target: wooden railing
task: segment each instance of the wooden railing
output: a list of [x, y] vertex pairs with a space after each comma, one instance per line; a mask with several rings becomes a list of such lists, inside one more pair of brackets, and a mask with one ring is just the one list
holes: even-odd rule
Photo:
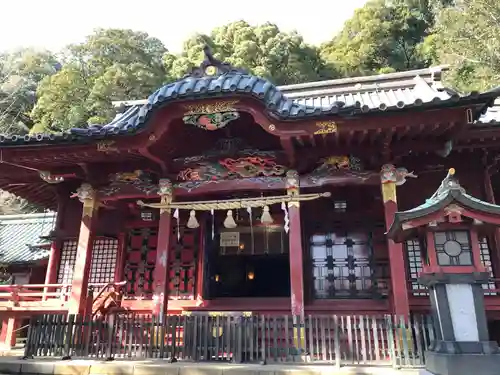
[[25, 353], [26, 358], [40, 357], [87, 358], [105, 359], [131, 358], [135, 359], [166, 358], [188, 361], [218, 361], [251, 362], [321, 362], [335, 364], [339, 367], [344, 364], [378, 364], [396, 367], [419, 367], [424, 365], [424, 353], [434, 336], [431, 319], [426, 316], [413, 316], [410, 320], [400, 319], [392, 315], [372, 316], [339, 316], [333, 315], [307, 316], [302, 329], [294, 326], [292, 317], [287, 315], [252, 315], [248, 313], [194, 313], [190, 315], [171, 315], [160, 317], [145, 315], [109, 315], [105, 318], [91, 319], [80, 316], [48, 315], [34, 317], [31, 322]]
[[90, 286], [94, 288], [99, 287], [101, 288], [97, 293], [93, 295], [92, 304], [92, 309], [91, 316], [94, 317], [98, 314], [105, 315], [109, 311], [110, 307], [119, 307], [121, 301], [122, 295], [122, 287], [126, 285], [126, 280], [121, 282], [112, 282], [105, 284], [94, 284]]
[[40, 303], [49, 300], [53, 302], [56, 300], [65, 303], [68, 297], [71, 285], [65, 284], [24, 284], [22, 285], [0, 285], [0, 302], [8, 302], [15, 306], [31, 305], [35, 306]]

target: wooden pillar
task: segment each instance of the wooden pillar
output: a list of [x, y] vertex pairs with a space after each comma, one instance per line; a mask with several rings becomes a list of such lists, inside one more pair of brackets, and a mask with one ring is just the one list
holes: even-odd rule
[[[153, 314], [157, 316], [162, 316], [167, 313], [168, 303], [168, 255], [170, 246], [170, 242], [172, 234], [172, 217], [170, 209], [161, 209], [160, 214], [158, 234], [157, 255], [154, 273], [153, 277], [154, 281], [155, 290], [153, 298]], [[162, 178], [159, 182], [159, 190], [158, 194], [160, 195], [162, 204], [170, 204], [172, 201], [172, 184], [170, 180]]]
[[[396, 243], [392, 240], [388, 238], [388, 250], [391, 274], [392, 298], [394, 313], [400, 316], [409, 317], [408, 285], [408, 281], [403, 243]], [[403, 168], [396, 169], [393, 165], [383, 165], [381, 172], [381, 185], [386, 228], [388, 230], [393, 222], [395, 213], [398, 211], [397, 201], [396, 186], [404, 184], [406, 177], [416, 177]]]
[[[58, 192], [58, 204], [55, 225], [54, 229], [57, 237], [52, 240], [51, 246], [45, 279], [45, 284], [56, 284], [58, 277], [58, 269], [60, 262], [60, 254], [62, 243], [58, 237], [62, 226], [66, 208], [66, 204], [69, 198], [66, 194], [59, 189]], [[44, 293], [55, 292], [55, 288], [44, 288]], [[48, 299], [44, 295], [44, 300]]]
[[87, 307], [88, 284], [94, 239], [95, 235], [95, 225], [97, 218], [97, 214], [98, 202], [96, 198], [94, 189], [88, 183], [83, 183], [74, 196], [77, 196], [83, 204], [82, 216], [80, 230], [78, 239], [76, 259], [73, 274], [72, 284], [68, 312], [71, 314], [83, 314]]
[[[500, 228], [495, 228], [494, 233], [491, 243], [489, 243], [490, 255], [492, 264], [493, 274], [495, 278], [500, 274]], [[484, 173], [484, 177], [485, 197], [488, 202], [492, 204], [496, 204], [495, 199], [494, 193], [491, 181], [491, 177], [489, 172], [487, 168], [485, 168]]]
[[19, 328], [20, 323], [19, 319], [12, 317], [2, 320], [2, 326], [0, 336], [0, 341], [4, 346], [6, 348], [13, 348], [16, 344], [16, 334], [15, 330]]
[[[305, 329], [304, 296], [303, 256], [301, 223], [300, 212], [300, 201], [292, 199], [288, 204], [289, 226], [290, 226], [289, 239], [289, 254], [291, 286], [291, 308], [293, 323], [294, 346], [301, 352], [305, 351]], [[299, 174], [295, 171], [291, 170], [287, 172], [286, 181], [287, 194], [292, 198], [299, 194]]]

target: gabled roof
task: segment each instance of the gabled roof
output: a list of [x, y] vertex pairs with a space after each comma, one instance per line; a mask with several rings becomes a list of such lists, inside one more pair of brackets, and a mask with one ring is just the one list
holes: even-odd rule
[[474, 211], [485, 213], [491, 215], [496, 215], [500, 216], [500, 206], [483, 201], [472, 196], [466, 193], [465, 189], [460, 185], [454, 175], [456, 171], [452, 168], [444, 179], [435, 193], [421, 205], [409, 210], [396, 212], [394, 220], [387, 234], [391, 238], [395, 238], [397, 234], [401, 231], [404, 224], [412, 220], [418, 219], [432, 214], [438, 212], [453, 203], [457, 203], [462, 207], [468, 208]]
[[496, 126], [500, 125], [500, 99], [496, 99], [492, 107], [488, 108], [486, 112], [479, 118], [476, 124], [476, 125], [483, 126], [493, 125]]
[[28, 263], [43, 259], [48, 258], [50, 251], [41, 247], [50, 244], [46, 241], [41, 239], [40, 237], [48, 236], [54, 227], [55, 219], [55, 213], [42, 213], [40, 214], [10, 215], [0, 216], [0, 263], [7, 264], [11, 264]]
[[31, 143], [69, 143], [135, 133], [143, 129], [154, 110], [165, 105], [179, 101], [216, 98], [227, 96], [244, 96], [253, 98], [261, 102], [269, 116], [286, 121], [290, 121], [309, 118], [321, 118], [329, 115], [352, 116], [363, 114], [405, 110], [416, 108], [435, 108], [459, 105], [478, 105], [482, 111], [485, 105], [489, 106], [500, 93], [500, 88], [480, 94], [476, 93], [462, 95], [452, 90], [443, 88], [440, 81], [441, 73], [447, 67], [439, 67], [365, 77], [349, 78], [284, 86], [276, 86], [265, 79], [251, 75], [244, 71], [217, 60], [206, 50], [206, 59], [186, 77], [175, 82], [167, 84], [156, 91], [146, 100], [119, 102], [125, 111], [108, 124], [91, 125], [87, 128], [74, 128], [64, 133], [52, 134], [36, 134], [21, 136], [0, 136], [0, 142], [4, 145], [13, 145]]

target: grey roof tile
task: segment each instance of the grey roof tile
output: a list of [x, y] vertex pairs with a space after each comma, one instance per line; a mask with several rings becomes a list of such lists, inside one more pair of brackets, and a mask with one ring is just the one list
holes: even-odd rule
[[25, 263], [43, 259], [49, 257], [49, 251], [40, 247], [40, 246], [49, 244], [45, 241], [39, 238], [43, 236], [48, 236], [54, 226], [55, 220], [55, 213], [44, 213], [42, 214], [10, 215], [0, 216], [0, 263], [5, 263], [9, 264], [16, 263]]

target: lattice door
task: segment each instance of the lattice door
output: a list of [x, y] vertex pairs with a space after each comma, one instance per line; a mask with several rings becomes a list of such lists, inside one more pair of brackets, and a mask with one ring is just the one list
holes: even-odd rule
[[67, 240], [62, 243], [60, 256], [60, 260], [58, 273], [57, 284], [72, 284], [73, 274], [76, 259], [77, 249], [77, 241], [73, 240]]
[[125, 276], [127, 281], [126, 292], [126, 296], [141, 296], [148, 297], [152, 295], [153, 291], [153, 277], [156, 259], [156, 255], [158, 228], [135, 228], [130, 230], [127, 241], [126, 254]]
[[[92, 258], [89, 279], [89, 283], [106, 283], [114, 281], [118, 243], [117, 239], [103, 238], [99, 238], [94, 241], [92, 252]], [[77, 240], [65, 240], [62, 244], [58, 274], [58, 279], [57, 283], [62, 284], [70, 284], [72, 283], [77, 251]]]
[[170, 251], [168, 256], [169, 270], [169, 299], [181, 300], [189, 300], [194, 299], [195, 293], [195, 279], [199, 245], [199, 229], [191, 229], [184, 227], [180, 227], [180, 239], [178, 240], [176, 225], [173, 226]]
[[114, 239], [96, 239], [94, 242], [90, 272], [89, 283], [108, 283], [114, 281], [118, 246], [118, 240]]

